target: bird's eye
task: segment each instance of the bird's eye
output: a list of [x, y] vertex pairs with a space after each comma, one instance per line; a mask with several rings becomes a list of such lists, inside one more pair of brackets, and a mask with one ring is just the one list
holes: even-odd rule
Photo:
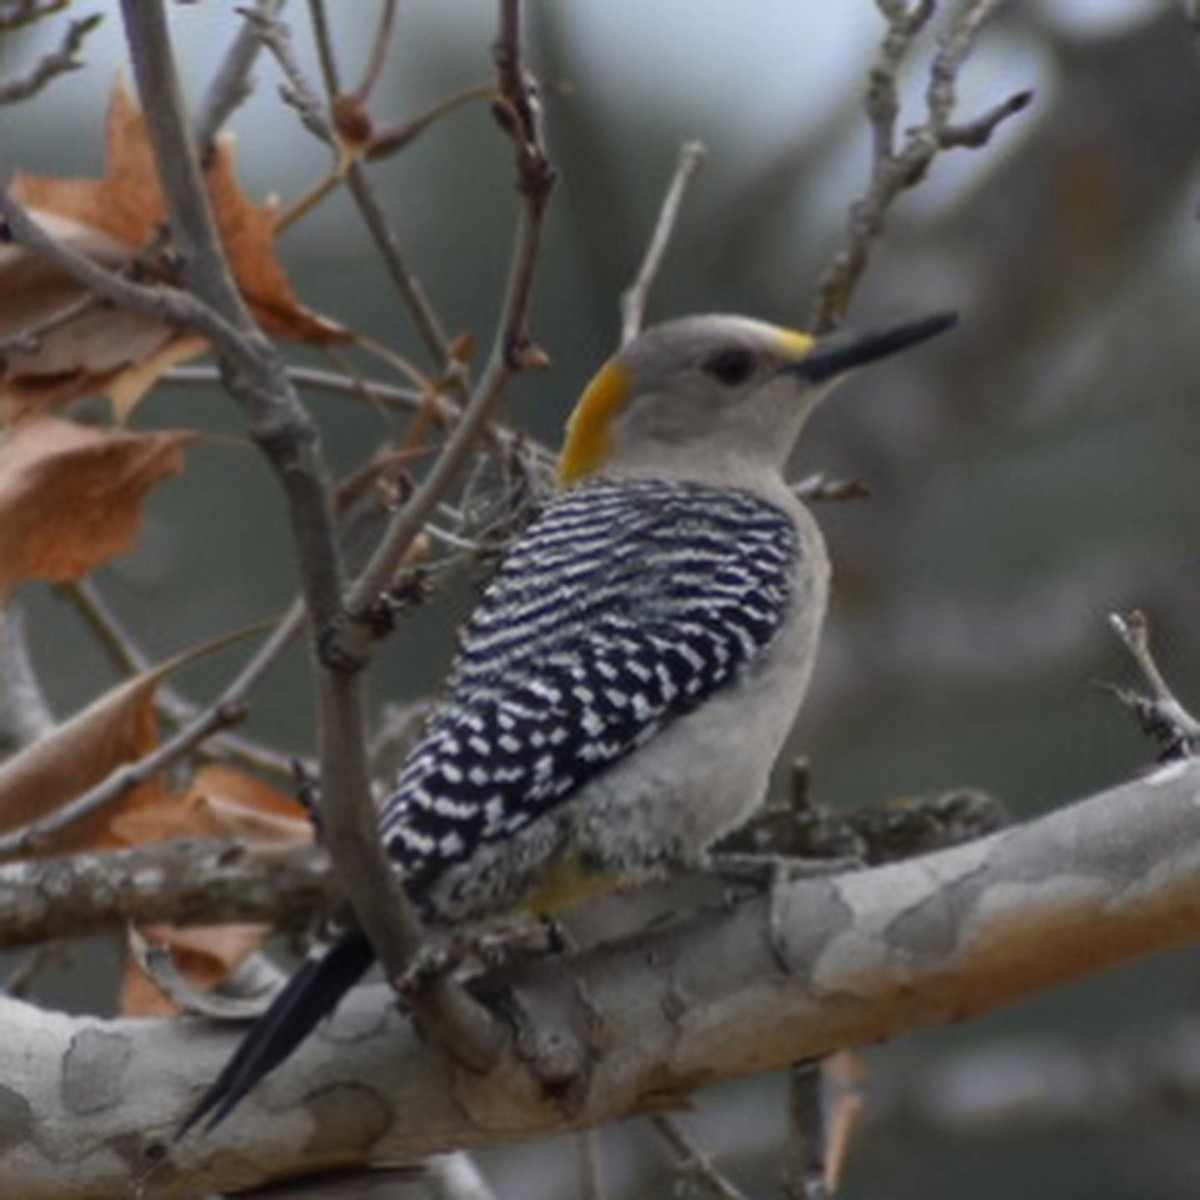
[[723, 384], [730, 386], [735, 386], [744, 382], [752, 375], [756, 364], [752, 353], [744, 349], [732, 348], [718, 352], [704, 363], [704, 370]]

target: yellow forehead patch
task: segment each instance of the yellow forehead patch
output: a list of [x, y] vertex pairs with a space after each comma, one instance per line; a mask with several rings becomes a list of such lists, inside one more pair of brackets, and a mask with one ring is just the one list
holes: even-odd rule
[[630, 386], [629, 371], [613, 358], [603, 366], [586, 388], [567, 425], [564, 443], [558, 462], [558, 477], [561, 484], [568, 486], [592, 473], [604, 462], [611, 450], [611, 424], [628, 397]]
[[817, 339], [805, 333], [787, 329], [780, 329], [779, 333], [784, 355], [790, 359], [799, 360], [807, 356], [814, 349]]

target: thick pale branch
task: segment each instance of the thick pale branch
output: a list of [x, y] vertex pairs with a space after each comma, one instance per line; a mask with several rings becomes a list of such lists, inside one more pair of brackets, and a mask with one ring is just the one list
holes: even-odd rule
[[1184, 761], [1046, 817], [963, 846], [884, 867], [816, 879], [781, 880], [772, 892], [573, 957], [528, 963], [483, 987], [515, 1029], [511, 1052], [486, 1076], [457, 1070], [415, 1035], [384, 989], [367, 987], [354, 994], [306, 1047], [250, 1097], [237, 1118], [208, 1136], [171, 1144], [169, 1132], [231, 1051], [237, 1032], [192, 1022], [105, 1021], [48, 1014], [11, 1000], [0, 1005], [7, 1036], [0, 1045], [0, 1171], [28, 1199], [130, 1197], [138, 1187], [163, 1198], [229, 1190], [329, 1167], [423, 1157], [437, 1150], [503, 1144], [681, 1104], [696, 1090], [712, 1083], [973, 1016], [1136, 957], [1200, 938], [1200, 764]]

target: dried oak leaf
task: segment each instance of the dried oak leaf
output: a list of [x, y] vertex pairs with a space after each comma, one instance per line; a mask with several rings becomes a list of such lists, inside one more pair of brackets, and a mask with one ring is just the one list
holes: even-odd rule
[[[136, 845], [182, 837], [236, 837], [261, 850], [311, 842], [313, 828], [301, 803], [248, 774], [225, 765], [211, 764], [198, 771], [188, 791], [147, 803], [139, 801], [111, 818], [108, 834], [120, 845]], [[171, 951], [174, 969], [191, 988], [204, 993], [225, 982], [249, 955], [260, 950], [271, 928], [258, 924], [227, 924], [181, 928], [155, 925], [139, 930], [146, 940]], [[179, 1005], [144, 968], [136, 954], [128, 953], [121, 992], [121, 1011], [129, 1016], [167, 1016], [179, 1012]]]
[[[142, 927], [138, 933], [145, 941], [170, 952], [174, 970], [191, 988], [199, 992], [208, 992], [225, 982], [249, 956], [260, 950], [271, 930], [269, 926], [250, 924], [225, 924], [227, 925], [176, 927], [155, 925]], [[181, 1013], [181, 1007], [140, 964], [136, 955], [127, 950], [119, 1000], [119, 1010], [123, 1015], [142, 1017], [170, 1017]]]
[[[44, 258], [16, 243], [0, 244], [0, 342], [8, 345], [0, 354], [0, 412], [8, 422], [67, 403], [83, 395], [109, 394], [119, 420], [125, 421], [140, 398], [165, 370], [206, 350], [208, 343], [203, 337], [131, 311], [117, 309], [90, 297], [76, 282]], [[134, 256], [130, 249], [105, 233], [51, 213], [32, 214], [45, 231], [93, 261], [115, 270], [130, 264]]]
[[[57, 178], [22, 172], [15, 177], [11, 193], [45, 226], [64, 233], [76, 248], [115, 270], [130, 264], [165, 226], [166, 212], [145, 117], [120, 80], [113, 92], [108, 114], [106, 174], [101, 178]], [[132, 323], [137, 335], [127, 344], [129, 315], [98, 304], [31, 339], [37, 349], [31, 361], [21, 347], [0, 353], [0, 400], [6, 409], [21, 413], [37, 402], [58, 403], [83, 395], [125, 387], [121, 403], [128, 409], [163, 370], [204, 348], [201, 339], [142, 318]], [[274, 250], [279, 213], [276, 201], [256, 206], [240, 188], [236, 175], [233, 138], [225, 135], [216, 144], [204, 175], [219, 232], [236, 280], [252, 311], [267, 331], [280, 337], [323, 344], [351, 340], [348, 329], [302, 306]], [[8, 246], [0, 256], [0, 332], [0, 340], [33, 330], [82, 299], [86, 293], [19, 246]], [[103, 340], [108, 376], [88, 370], [84, 360], [96, 351], [96, 326], [111, 330]], [[138, 262], [141, 273], [173, 283], [165, 259]], [[119, 371], [140, 366], [143, 374], [134, 382], [124, 379]], [[147, 359], [156, 351], [159, 357], [153, 378], [147, 378]], [[13, 286], [32, 274], [38, 287]]]
[[[107, 692], [55, 728], [53, 732], [19, 751], [0, 766], [0, 833], [14, 830], [49, 815], [108, 776], [114, 770], [145, 755], [157, 743], [158, 732], [153, 693], [172, 664], [168, 663], [142, 673]], [[116, 845], [107, 833], [110, 811], [103, 808], [40, 840], [35, 852], [38, 856], [68, 853], [85, 848], [101, 848]], [[160, 780], [151, 780], [122, 797], [123, 806], [155, 805], [166, 793]]]
[[132, 548], [140, 526], [142, 502], [152, 486], [182, 471], [184, 450], [198, 435], [185, 431], [137, 433], [89, 427], [50, 417], [29, 418], [0, 434], [0, 602], [16, 585], [31, 579], [62, 581], [79, 578], [109, 559]]
[[121, 845], [131, 846], [183, 837], [236, 837], [255, 847], [299, 845], [312, 842], [312, 826], [305, 808], [294, 798], [239, 770], [222, 764], [208, 764], [197, 772], [188, 788], [153, 806], [139, 805], [115, 814], [108, 825], [112, 835]]

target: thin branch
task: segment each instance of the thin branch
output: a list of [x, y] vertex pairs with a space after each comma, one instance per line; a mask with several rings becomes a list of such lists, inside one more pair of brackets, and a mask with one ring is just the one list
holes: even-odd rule
[[[428, 395], [414, 389], [332, 371], [289, 365], [287, 371], [289, 379], [300, 387], [379, 403], [414, 413], [420, 410], [428, 401]], [[505, 451], [526, 451], [539, 463], [551, 468], [555, 456], [553, 451], [532, 437], [507, 425], [493, 423], [489, 428], [489, 433]], [[221, 385], [220, 368], [200, 365], [172, 368], [159, 381], [169, 385]], [[451, 399], [440, 395], [440, 401], [449, 424], [455, 424], [461, 417], [462, 409]]]
[[57, 722], [43, 692], [30, 656], [23, 612], [10, 601], [0, 612], [0, 748], [13, 749], [30, 744], [51, 731]]
[[[358, 157], [352, 155], [343, 157], [333, 179], [343, 179], [357, 206], [378, 253], [438, 371], [446, 377], [447, 386], [461, 398], [465, 397], [466, 387], [461, 364], [457, 364], [450, 341], [411, 266]], [[332, 106], [342, 94], [331, 30], [323, 0], [308, 0], [312, 27], [328, 101]], [[277, 29], [273, 36], [281, 46], [287, 47], [289, 38], [286, 29]], [[294, 54], [288, 46], [288, 53], [294, 60]]]
[[331, 99], [342, 93], [337, 57], [333, 42], [332, 32], [325, 6], [324, 0], [309, 0], [309, 11], [318, 58], [326, 93]]
[[580, 1200], [605, 1200], [606, 1193], [604, 1185], [598, 1131], [594, 1129], [587, 1129], [576, 1136], [576, 1144]]
[[[94, 581], [85, 577], [78, 581], [59, 585], [58, 592], [77, 612], [100, 643], [117, 669], [131, 676], [149, 668], [152, 662], [121, 623]], [[214, 757], [228, 759], [271, 774], [290, 783], [295, 779], [296, 756], [287, 754], [232, 732], [224, 731], [216, 733], [196, 749]], [[196, 720], [203, 710], [202, 706], [180, 694], [165, 681], [156, 691], [156, 704], [171, 720], [180, 725]], [[281, 654], [288, 643], [283, 643], [278, 649]]]
[[1133, 713], [1142, 729], [1159, 745], [1161, 761], [1195, 757], [1200, 750], [1200, 722], [1183, 706], [1167, 683], [1154, 657], [1150, 644], [1149, 625], [1144, 613], [1135, 609], [1127, 614], [1110, 613], [1109, 623], [1133, 659], [1148, 689], [1148, 695], [1143, 695], [1114, 685], [1102, 685]]
[[642, 262], [634, 281], [621, 297], [621, 346], [625, 346], [635, 338], [642, 328], [649, 291], [656, 277], [678, 220], [682, 203], [691, 180], [705, 162], [707, 155], [705, 147], [699, 141], [688, 141], [681, 146], [675, 170], [662, 203], [659, 214]]
[[0, 7], [0, 33], [29, 27], [33, 24], [48, 17], [62, 12], [68, 8], [71, 0], [4, 0]]
[[523, 65], [519, 30], [520, 12], [519, 0], [502, 0], [500, 29], [495, 55], [501, 100], [496, 107], [497, 116], [512, 139], [517, 187], [522, 197], [507, 284], [488, 361], [458, 423], [431, 470], [392, 523], [367, 566], [350, 589], [346, 607], [354, 624], [348, 652], [369, 635], [369, 616], [413, 540], [468, 461], [487, 428], [493, 411], [513, 375], [523, 369], [544, 364], [546, 355], [529, 338], [526, 325], [545, 212], [556, 177], [545, 150], [540, 111], [534, 86]]
[[441, 100], [416, 117], [393, 126], [381, 129], [373, 134], [365, 152], [366, 161], [374, 161], [388, 157], [406, 149], [435, 124], [454, 111], [478, 101], [494, 99], [496, 92], [493, 84], [490, 82], [462, 89]]
[[462, 365], [456, 359], [449, 339], [417, 276], [408, 263], [407, 257], [361, 162], [350, 163], [346, 173], [346, 184], [387, 272], [412, 319], [415, 328], [448, 388], [462, 398], [466, 391]]
[[363, 78], [353, 94], [361, 101], [365, 101], [370, 95], [382, 73], [394, 35], [397, 7], [396, 0], [383, 0], [376, 36], [372, 41], [369, 60], [365, 68]]
[[[235, 110], [251, 95], [253, 88], [251, 73], [263, 43], [252, 20], [247, 19], [232, 42], [197, 109], [193, 124], [195, 140], [202, 160], [206, 162], [218, 133]], [[286, 0], [258, 0], [255, 14], [267, 18], [276, 17]]]
[[239, 360], [246, 357], [247, 349], [234, 326], [210, 306], [188, 292], [164, 286], [139, 283], [126, 278], [121, 272], [108, 270], [44, 231], [23, 206], [6, 189], [8, 183], [0, 182], [0, 241], [13, 240], [27, 247], [60, 268], [69, 276], [104, 300], [172, 326], [191, 329], [210, 338], [222, 353]]
[[0, 81], [0, 107], [28, 99], [40, 91], [58, 76], [78, 69], [84, 65], [78, 56], [86, 38], [103, 20], [103, 14], [95, 13], [82, 18], [71, 20], [57, 48], [43, 57], [27, 74], [9, 81]]
[[792, 1065], [788, 1072], [788, 1137], [783, 1157], [782, 1194], [785, 1200], [826, 1200], [826, 1140], [823, 1067], [820, 1061], [806, 1060]]
[[676, 1122], [670, 1118], [662, 1115], [650, 1116], [650, 1125], [671, 1150], [676, 1160], [676, 1169], [683, 1179], [700, 1187], [719, 1200], [747, 1200], [747, 1196], [713, 1165], [710, 1157], [700, 1150]]
[[298, 602], [288, 612], [256, 653], [215, 701], [145, 756], [116, 770], [99, 783], [61, 807], [35, 821], [0, 835], [0, 858], [28, 854], [47, 836], [60, 831], [112, 803], [132, 789], [152, 779], [164, 769], [196, 749], [214, 734], [239, 722], [245, 714], [245, 698], [304, 625], [304, 609]]
[[35, 947], [18, 963], [5, 980], [1, 992], [6, 996], [15, 999], [27, 998], [31, 993], [38, 977], [47, 970], [69, 958], [72, 948], [72, 942], [60, 940], [41, 944]]
[[958, 77], [971, 51], [979, 31], [996, 7], [999, 0], [969, 0], [945, 22], [931, 62], [925, 97], [926, 120], [906, 131], [902, 145], [896, 145], [895, 126], [900, 109], [899, 76], [915, 40], [934, 14], [934, 0], [915, 0], [911, 7], [903, 0], [876, 0], [887, 26], [879, 54], [870, 74], [865, 106], [871, 133], [871, 174], [865, 193], [851, 205], [845, 242], [820, 278], [809, 324], [815, 332], [824, 333], [840, 325], [897, 196], [921, 182], [935, 158], [947, 149], [983, 146], [1006, 119], [1027, 107], [1033, 94], [1020, 90], [967, 123], [952, 124]]
[[338, 135], [323, 106], [305, 76], [296, 57], [289, 29], [286, 24], [270, 14], [243, 10], [243, 15], [254, 28], [261, 42], [275, 58], [287, 81], [280, 89], [281, 98], [297, 112], [302, 123], [313, 135], [336, 151], [340, 145]]
[[5, 949], [63, 938], [85, 936], [121, 929], [130, 922], [180, 925], [261, 922], [284, 928], [307, 920], [339, 891], [326, 851], [316, 846], [254, 848], [233, 839], [182, 839], [128, 849], [0, 864], [0, 948]]

